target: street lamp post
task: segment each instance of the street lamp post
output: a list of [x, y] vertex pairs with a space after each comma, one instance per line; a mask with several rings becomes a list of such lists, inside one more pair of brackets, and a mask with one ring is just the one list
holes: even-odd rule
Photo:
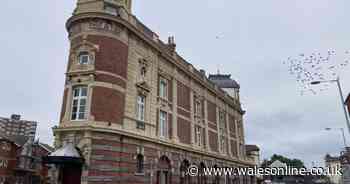
[[330, 131], [336, 129], [340, 130], [342, 134], [343, 141], [345, 149], [347, 146], [347, 144], [345, 135], [344, 128], [327, 128], [324, 130]]
[[340, 83], [340, 79], [339, 77], [335, 80], [318, 81], [314, 81], [310, 83], [313, 85], [317, 85], [323, 83], [331, 83], [336, 82], [338, 87], [339, 92], [341, 101], [341, 105], [342, 105], [346, 121], [346, 124], [348, 129], [349, 135], [350, 133], [350, 124], [349, 119], [345, 105], [345, 102], [342, 90]]

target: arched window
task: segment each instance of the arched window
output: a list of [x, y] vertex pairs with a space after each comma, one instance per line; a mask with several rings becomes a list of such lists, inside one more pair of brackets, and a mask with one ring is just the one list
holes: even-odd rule
[[181, 174], [180, 179], [180, 184], [189, 184], [191, 183], [190, 179], [192, 178], [188, 175], [187, 171], [188, 173], [188, 169], [190, 165], [188, 160], [184, 160], [181, 164], [180, 169]]
[[144, 156], [142, 154], [138, 154], [136, 160], [137, 158], [137, 173], [144, 173]]
[[157, 171], [157, 184], [170, 184], [172, 183], [171, 168], [171, 164], [169, 158], [165, 156], [162, 156], [159, 160]]

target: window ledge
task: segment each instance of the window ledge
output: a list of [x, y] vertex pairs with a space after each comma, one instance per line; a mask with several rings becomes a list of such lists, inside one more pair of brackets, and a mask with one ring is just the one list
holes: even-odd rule
[[140, 130], [145, 130], [146, 128], [146, 123], [143, 121], [137, 120], [136, 124], [137, 122], [136, 128]]
[[145, 173], [136, 173], [133, 175], [138, 176], [145, 176]]

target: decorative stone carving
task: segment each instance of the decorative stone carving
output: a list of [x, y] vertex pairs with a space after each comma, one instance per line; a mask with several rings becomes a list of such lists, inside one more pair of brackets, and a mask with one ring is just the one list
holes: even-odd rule
[[93, 20], [89, 22], [89, 28], [90, 30], [94, 30], [108, 32], [118, 35], [119, 35], [122, 30], [121, 29], [121, 28], [114, 23], [110, 21], [102, 20]]
[[[69, 71], [82, 71], [90, 70], [94, 69], [94, 65], [96, 52], [99, 52], [99, 46], [90, 42], [86, 40], [87, 35], [84, 35], [83, 40], [83, 41], [77, 44], [73, 45], [72, 46], [70, 56], [70, 62]], [[88, 62], [86, 63], [80, 63], [80, 57], [82, 53], [87, 54], [88, 56]]]
[[139, 59], [139, 64], [138, 71], [139, 69], [138, 76], [138, 80], [139, 82], [143, 82], [147, 81], [147, 77], [149, 68], [149, 62], [147, 60], [143, 59]]
[[141, 82], [136, 84], [137, 88], [137, 90], [140, 95], [147, 96], [150, 91], [151, 91], [151, 87], [145, 82]]
[[11, 144], [4, 141], [5, 142], [1, 142], [0, 145], [0, 150], [2, 150], [6, 152], [12, 151], [11, 150]]
[[90, 19], [92, 20], [79, 22], [70, 26], [69, 30], [68, 30], [70, 38], [71, 37], [81, 33], [91, 31], [96, 31], [105, 33], [109, 33], [119, 36], [122, 30], [122, 28], [115, 23], [111, 21], [100, 19]]

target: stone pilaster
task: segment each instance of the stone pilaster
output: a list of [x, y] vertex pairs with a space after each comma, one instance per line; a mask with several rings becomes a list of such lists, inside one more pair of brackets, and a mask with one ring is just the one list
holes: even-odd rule
[[177, 116], [177, 80], [176, 80], [178, 73], [176, 68], [174, 68], [174, 78], [173, 76], [171, 83], [172, 81], [173, 98], [173, 102], [172, 111], [173, 109], [172, 121], [173, 125], [172, 126], [172, 135], [173, 133], [172, 141], [176, 143], [179, 141], [178, 135]]
[[[227, 135], [227, 140], [228, 142], [227, 141], [228, 146], [228, 150], [227, 151], [228, 155], [232, 155], [231, 148], [231, 143], [230, 132], [230, 128], [229, 115], [227, 112], [225, 115], [226, 120], [226, 124], [227, 130], [226, 128], [227, 133], [226, 131]], [[226, 107], [227, 109], [227, 106]]]
[[[217, 127], [218, 143], [218, 149], [219, 153], [222, 153], [221, 144], [221, 139], [220, 124], [220, 109], [217, 105], [216, 107], [216, 117], [217, 123], [216, 121]], [[218, 101], [218, 99], [216, 99], [216, 102], [219, 102]], [[215, 103], [217, 104], [218, 104], [218, 103]]]
[[[195, 138], [196, 134], [195, 130], [195, 126], [194, 111], [194, 107], [195, 109], [194, 105], [193, 100], [194, 102], [194, 93], [192, 89], [190, 91], [190, 110], [191, 114], [190, 112], [191, 118], [191, 144], [194, 145], [195, 143]], [[192, 81], [190, 81], [190, 86], [192, 86]]]
[[208, 119], [208, 107], [207, 100], [204, 100], [204, 114], [205, 130], [205, 145], [206, 145], [205, 147], [206, 151], [210, 152], [208, 151], [210, 151], [209, 138], [209, 134]]

